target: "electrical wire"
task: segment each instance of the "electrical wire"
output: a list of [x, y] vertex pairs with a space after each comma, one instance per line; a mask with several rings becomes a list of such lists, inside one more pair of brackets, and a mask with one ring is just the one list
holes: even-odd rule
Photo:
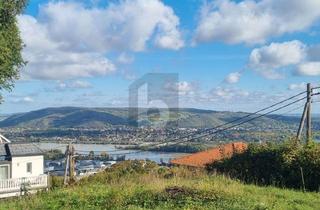
[[[295, 95], [281, 101], [269, 106], [259, 110], [253, 113], [250, 113], [244, 116], [231, 121], [217, 126], [212, 128], [205, 129], [204, 133], [212, 130], [217, 130], [217, 129], [227, 125], [233, 124], [234, 123], [245, 119], [249, 117], [253, 116], [269, 109], [277, 106], [283, 103], [293, 99], [301, 95], [306, 93], [306, 90]], [[196, 133], [190, 134], [187, 135], [182, 137], [178, 137], [177, 139], [186, 138], [195, 134], [197, 134], [197, 131]], [[199, 131], [198, 132], [199, 134]]]
[[[216, 134], [213, 136], [215, 136], [219, 133], [236, 127], [238, 126], [252, 121], [263, 117], [270, 114], [278, 111], [292, 105], [301, 101], [307, 98], [308, 97], [304, 97], [299, 99], [284, 105], [280, 107], [263, 114], [260, 115], [245, 121], [244, 121], [232, 126], [230, 126], [226, 128], [214, 131], [214, 132], [201, 135], [194, 137], [190, 139], [178, 141], [179, 142], [175, 142], [172, 144], [170, 144], [170, 146], [179, 144], [191, 141], [197, 139], [205, 137], [209, 135]], [[122, 153], [118, 153], [119, 156], [120, 155], [133, 154], [145, 152], [147, 151], [132, 151], [134, 152]], [[159, 146], [161, 145], [170, 143], [171, 142], [167, 142], [165, 143], [161, 143], [153, 145], [151, 146]], [[111, 154], [113, 155], [117, 155], [117, 154]]]

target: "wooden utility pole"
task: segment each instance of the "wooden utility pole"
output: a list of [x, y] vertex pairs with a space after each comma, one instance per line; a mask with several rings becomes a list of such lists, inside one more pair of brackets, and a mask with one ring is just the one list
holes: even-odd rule
[[305, 122], [307, 116], [307, 112], [309, 104], [307, 103], [305, 103], [303, 114], [301, 119], [297, 135], [297, 139], [300, 143], [301, 139], [301, 136]]
[[70, 143], [69, 145], [69, 156], [70, 154], [69, 159], [69, 182], [73, 182], [74, 180], [74, 166], [75, 168], [74, 159], [74, 148]]
[[68, 181], [67, 177], [69, 162], [69, 145], [67, 145], [65, 155], [65, 165], [64, 180], [64, 185], [67, 185]]
[[312, 136], [312, 128], [311, 113], [312, 97], [312, 90], [311, 85], [309, 82], [307, 85], [307, 101], [308, 105], [307, 114], [307, 144], [310, 143]]
[[[65, 168], [64, 181], [64, 185], [66, 185], [68, 184], [68, 180], [70, 182], [74, 181], [74, 166], [75, 168], [74, 159], [74, 148], [71, 143], [69, 143], [66, 149], [65, 156], [66, 154], [65, 163]], [[68, 178], [68, 173], [69, 175], [69, 179]]]
[[304, 126], [306, 119], [307, 121], [307, 128], [306, 130], [307, 144], [311, 141], [312, 137], [312, 125], [311, 114], [312, 96], [313, 93], [312, 88], [310, 83], [308, 83], [307, 86], [307, 98], [306, 105], [305, 103], [303, 114], [300, 123], [297, 135], [297, 141], [301, 142], [301, 136]]

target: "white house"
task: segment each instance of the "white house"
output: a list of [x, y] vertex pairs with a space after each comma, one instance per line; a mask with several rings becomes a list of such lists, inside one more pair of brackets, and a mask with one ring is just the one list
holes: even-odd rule
[[25, 193], [26, 191], [33, 192], [39, 189], [46, 188], [48, 187], [48, 180], [47, 175], [44, 175], [44, 160], [43, 153], [38, 147], [33, 144], [19, 144], [7, 143], [5, 144], [0, 144], [0, 197], [6, 197], [19, 195]]

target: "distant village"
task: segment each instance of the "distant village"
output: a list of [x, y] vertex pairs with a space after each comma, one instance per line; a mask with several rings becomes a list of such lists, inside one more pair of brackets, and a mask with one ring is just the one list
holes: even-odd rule
[[[173, 127], [159, 128], [147, 127], [137, 128], [125, 126], [113, 127], [101, 129], [83, 128], [78, 128], [39, 130], [30, 129], [26, 128], [22, 129], [16, 128], [1, 130], [0, 131], [8, 137], [17, 141], [24, 141], [27, 137], [29, 141], [36, 142], [65, 142], [76, 141], [79, 143], [115, 144], [124, 145], [130, 144], [131, 145], [139, 145], [146, 142], [165, 142], [168, 138], [175, 139], [188, 134], [197, 132], [201, 133], [207, 128], [179, 128]], [[222, 141], [230, 139], [235, 140], [252, 142], [262, 140], [268, 141], [275, 137], [283, 139], [296, 132], [297, 126], [292, 126], [282, 127], [269, 125], [260, 128], [251, 126], [240, 126], [218, 134], [214, 137], [208, 136], [201, 138], [201, 142], [205, 142]]]

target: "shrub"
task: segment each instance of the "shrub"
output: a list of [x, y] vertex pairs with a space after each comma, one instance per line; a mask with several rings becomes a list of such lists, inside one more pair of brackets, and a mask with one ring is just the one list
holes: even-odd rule
[[50, 181], [49, 179], [50, 183], [50, 187], [53, 189], [55, 188], [59, 188], [63, 187], [64, 183], [64, 177], [54, 176], [50, 176]]
[[231, 177], [239, 179], [247, 183], [251, 183], [263, 185], [272, 185], [280, 187], [299, 188], [303, 188], [302, 175], [303, 174], [306, 189], [313, 191], [319, 190], [320, 184], [320, 144], [312, 143], [306, 146], [302, 146], [294, 143], [295, 142], [286, 142], [284, 143], [269, 143], [262, 145], [254, 144], [250, 144], [245, 152], [240, 154], [235, 155], [231, 158], [210, 164], [206, 167], [210, 171], [215, 171], [229, 175]]

